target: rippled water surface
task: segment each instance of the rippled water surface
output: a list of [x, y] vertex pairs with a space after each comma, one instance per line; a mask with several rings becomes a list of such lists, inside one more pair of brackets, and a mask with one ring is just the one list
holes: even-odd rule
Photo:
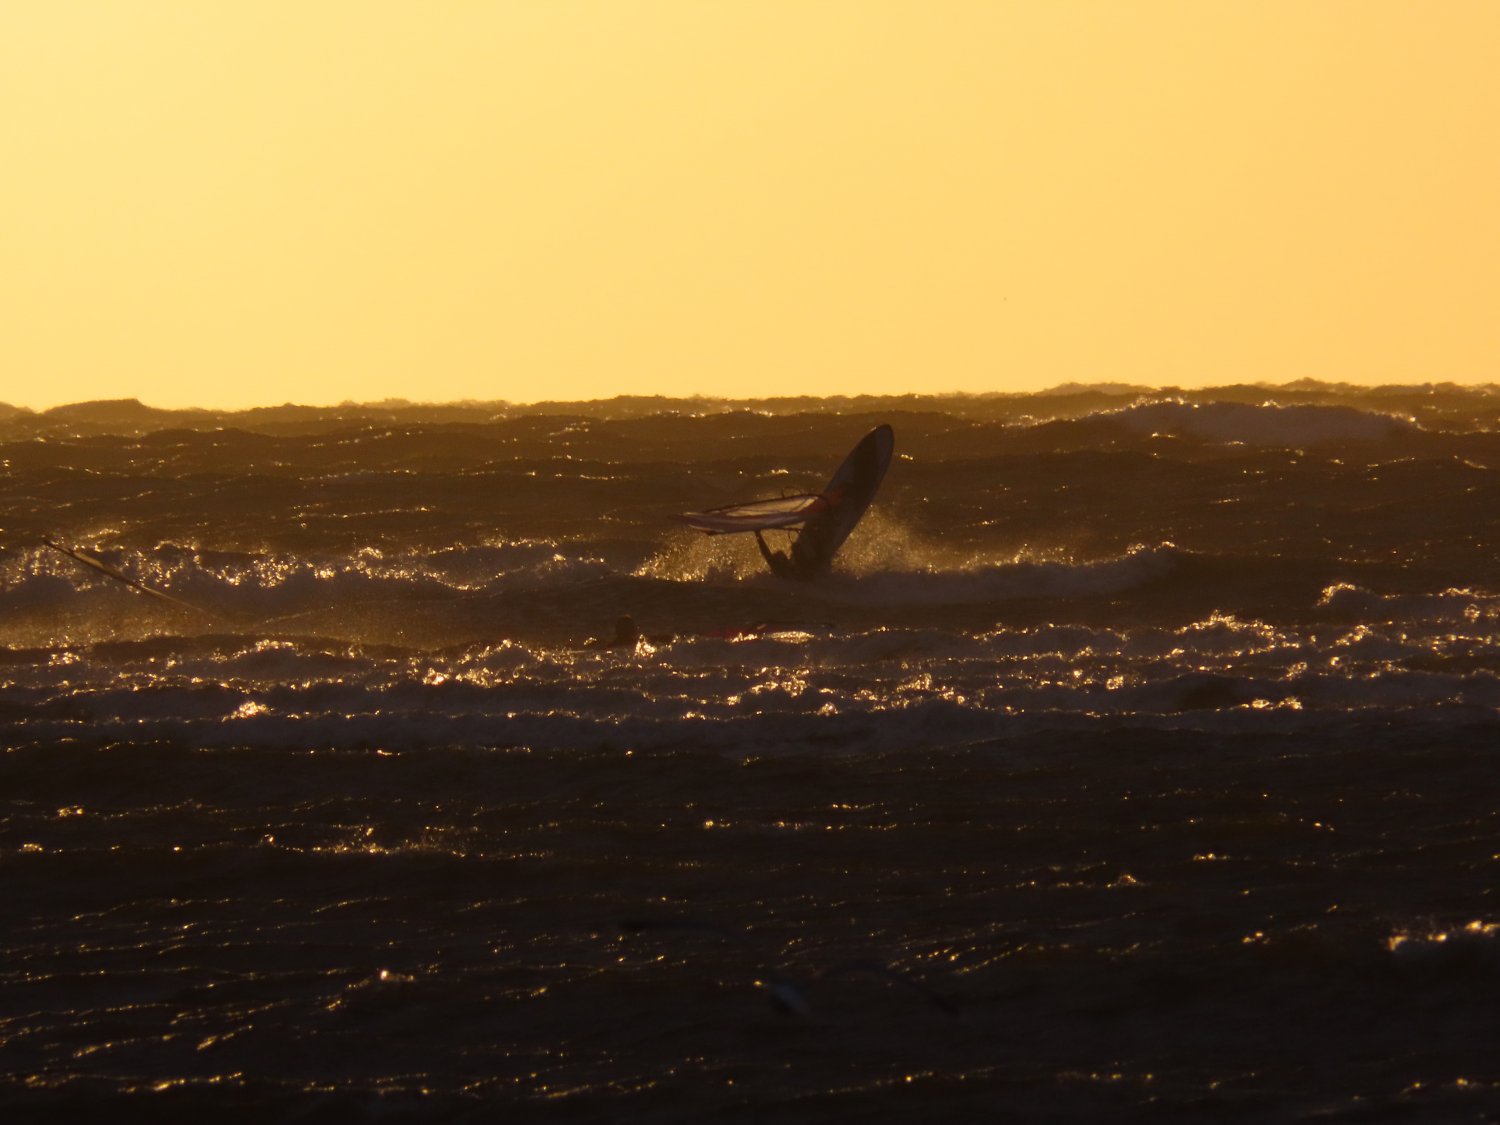
[[[721, 404], [628, 402], [530, 410], [472, 407], [165, 415], [118, 403], [0, 419], [0, 935], [0, 1104], [17, 1120], [77, 1112], [126, 1119], [819, 1121], [824, 1120], [1492, 1120], [1500, 1108], [1500, 805], [1495, 784], [1500, 662], [1500, 397], [1436, 388], [1366, 393], [1302, 385], [1193, 397], [1094, 392], [1026, 398]], [[752, 542], [698, 536], [671, 520], [682, 510], [818, 487], [850, 445], [877, 421], [895, 426], [898, 456], [875, 507], [825, 580], [790, 585], [765, 574]], [[48, 539], [84, 550], [181, 605], [137, 593], [45, 546]], [[606, 645], [622, 612], [646, 635], [637, 645]]]

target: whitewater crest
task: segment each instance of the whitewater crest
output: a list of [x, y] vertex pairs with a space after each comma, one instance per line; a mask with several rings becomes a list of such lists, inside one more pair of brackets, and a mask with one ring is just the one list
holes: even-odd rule
[[1413, 433], [1418, 429], [1414, 418], [1364, 410], [1342, 405], [1217, 402], [1204, 403], [1175, 400], [1145, 402], [1095, 415], [1116, 422], [1134, 434], [1163, 434], [1206, 442], [1270, 448], [1299, 448], [1347, 442], [1376, 442]]

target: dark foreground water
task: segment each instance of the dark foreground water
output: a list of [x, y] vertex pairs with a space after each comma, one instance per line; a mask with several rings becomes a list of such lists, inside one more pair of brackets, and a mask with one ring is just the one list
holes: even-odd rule
[[[396, 408], [162, 416], [122, 403], [0, 419], [0, 1109], [6, 1119], [202, 1120], [1150, 1120], [1485, 1121], [1500, 1118], [1500, 563], [1500, 396], [1438, 388], [1364, 393], [1305, 385], [1184, 397], [1095, 392], [1011, 399], [756, 404], [755, 410], [638, 401], [532, 410]], [[825, 581], [791, 586], [765, 574], [752, 542], [687, 532], [674, 512], [819, 486], [853, 441], [879, 420], [895, 426], [898, 455], [876, 506]], [[44, 537], [80, 546], [193, 609], [142, 596], [46, 548]], [[653, 639], [632, 647], [591, 646], [623, 612]]]

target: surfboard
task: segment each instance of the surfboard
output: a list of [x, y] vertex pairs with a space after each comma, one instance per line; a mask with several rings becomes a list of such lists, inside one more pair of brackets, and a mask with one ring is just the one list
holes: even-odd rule
[[858, 442], [821, 492], [742, 503], [679, 516], [682, 522], [710, 534], [801, 528], [789, 552], [789, 564], [804, 578], [825, 570], [841, 546], [863, 517], [883, 481], [894, 451], [894, 434], [888, 423], [875, 427]]
[[894, 452], [894, 434], [889, 424], [881, 424], [866, 434], [845, 459], [821, 493], [829, 502], [826, 511], [814, 515], [804, 526], [792, 548], [792, 556], [804, 569], [821, 570], [827, 567], [838, 550], [864, 516], [882, 482]]

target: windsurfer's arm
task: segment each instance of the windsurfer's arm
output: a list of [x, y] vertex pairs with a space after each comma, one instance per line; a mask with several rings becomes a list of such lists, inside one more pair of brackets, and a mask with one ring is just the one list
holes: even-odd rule
[[756, 530], [754, 534], [756, 542], [763, 557], [773, 573], [781, 577], [791, 577], [791, 562], [784, 553], [777, 551], [772, 551], [765, 542], [760, 531]]

